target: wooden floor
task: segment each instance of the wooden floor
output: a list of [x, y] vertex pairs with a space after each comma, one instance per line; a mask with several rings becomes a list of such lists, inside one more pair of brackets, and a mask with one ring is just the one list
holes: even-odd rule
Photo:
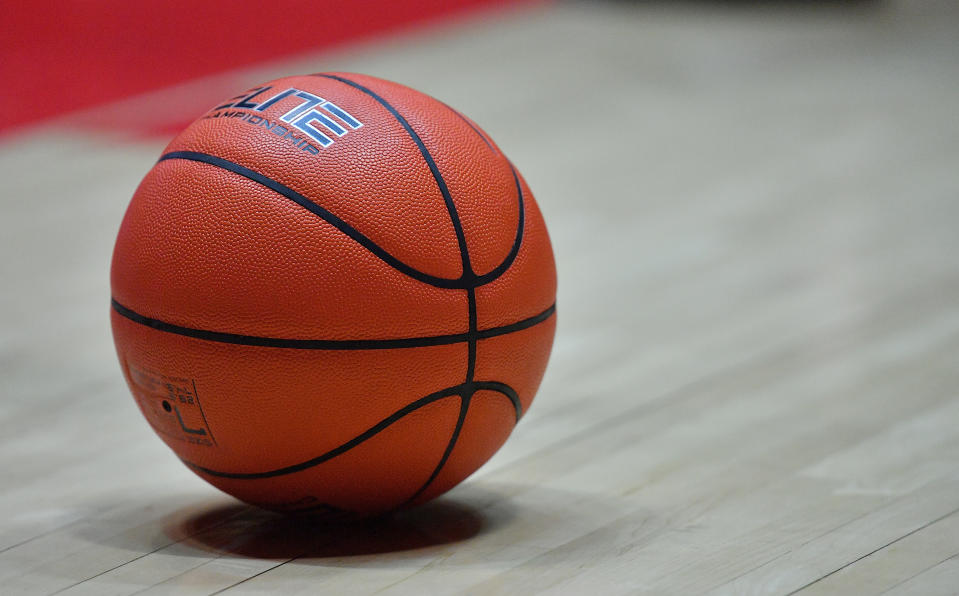
[[89, 112], [28, 131], [0, 142], [0, 280], [0, 593], [7, 594], [548, 594], [959, 594], [959, 12], [952, 3], [886, 2], [838, 9], [755, 5], [584, 3], [531, 9], [219, 77], [111, 106], [114, 116], [172, 105], [199, 85], [232, 91], [275, 75], [333, 69], [367, 72], [416, 86], [465, 111], [487, 129], [528, 178], [550, 225], [560, 271], [559, 328], [552, 360], [536, 403], [503, 450], [469, 481], [434, 503], [386, 522], [343, 529], [288, 521], [238, 504], [195, 477], [156, 439], [129, 396], [114, 356], [108, 322], [108, 264], [114, 236], [132, 190], [161, 151], [166, 139], [89, 132]]

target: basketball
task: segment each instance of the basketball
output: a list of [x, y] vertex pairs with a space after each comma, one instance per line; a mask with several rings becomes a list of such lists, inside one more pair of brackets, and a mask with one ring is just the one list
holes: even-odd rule
[[206, 481], [241, 500], [270, 509], [348, 518], [380, 513], [425, 502], [451, 489], [479, 468], [499, 449], [531, 404], [547, 365], [555, 329], [556, 272], [546, 226], [527, 183], [488, 135], [473, 121], [440, 101], [397, 83], [348, 72], [286, 77], [259, 85], [213, 107], [173, 140], [136, 190], [119, 230], [111, 270], [113, 336], [123, 374], [145, 420], [187, 466]]

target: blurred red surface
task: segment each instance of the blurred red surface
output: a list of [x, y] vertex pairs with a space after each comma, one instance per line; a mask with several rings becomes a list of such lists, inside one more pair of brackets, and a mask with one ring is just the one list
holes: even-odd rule
[[0, 74], [5, 85], [0, 95], [0, 132], [32, 122], [238, 67], [371, 37], [412, 25], [464, 13], [482, 6], [514, 4], [517, 0], [353, 0], [349, 2], [320, 2], [304, 0], [274, 0], [270, 2], [161, 0], [52, 0], [44, 3], [4, 2], [4, 23], [0, 30]]

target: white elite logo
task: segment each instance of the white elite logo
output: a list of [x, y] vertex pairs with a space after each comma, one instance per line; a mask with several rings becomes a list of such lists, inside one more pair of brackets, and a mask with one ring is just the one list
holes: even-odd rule
[[[268, 86], [255, 88], [213, 109], [213, 113], [205, 118], [238, 118], [251, 124], [262, 127], [280, 137], [289, 139], [299, 148], [310, 153], [318, 153], [319, 149], [310, 143], [309, 138], [322, 147], [327, 147], [334, 143], [334, 137], [342, 137], [352, 130], [358, 129], [364, 125], [342, 108], [330, 101], [311, 93], [291, 87], [260, 102], [251, 101], [258, 96], [261, 96], [272, 88]], [[277, 104], [288, 109], [278, 119], [289, 126], [271, 120], [257, 113], [263, 113]], [[296, 135], [293, 129], [307, 135], [309, 139]]]

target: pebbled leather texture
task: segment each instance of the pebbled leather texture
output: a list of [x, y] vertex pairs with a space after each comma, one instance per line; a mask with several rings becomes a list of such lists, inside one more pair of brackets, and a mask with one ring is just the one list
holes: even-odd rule
[[[546, 367], [555, 329], [556, 274], [549, 237], [531, 191], [489, 137], [472, 121], [439, 101], [396, 83], [348, 72], [283, 78], [258, 86], [270, 88], [234, 106], [211, 110], [175, 138], [137, 189], [119, 231], [111, 271], [114, 339], [124, 374], [142, 412], [161, 438], [201, 477], [242, 500], [280, 510], [366, 515], [428, 500], [457, 485], [494, 454], [531, 403]], [[279, 117], [305, 101], [292, 95], [259, 112], [255, 105], [289, 88], [322, 98], [363, 124], [353, 129], [334, 116], [344, 134], [324, 130], [333, 143], [314, 152], [301, 148], [310, 137]]]

